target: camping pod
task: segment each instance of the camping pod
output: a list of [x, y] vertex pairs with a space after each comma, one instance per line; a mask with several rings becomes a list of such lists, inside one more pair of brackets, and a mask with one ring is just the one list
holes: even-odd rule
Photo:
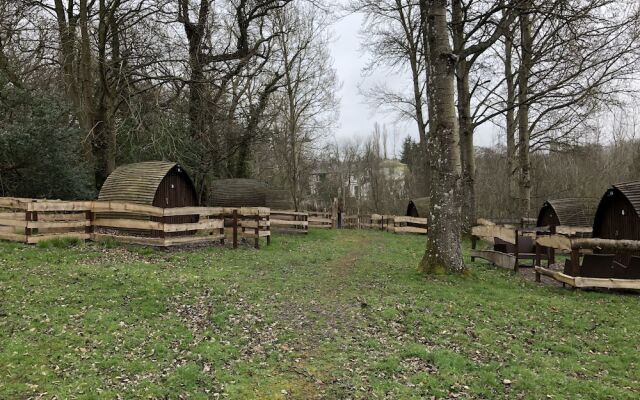
[[[195, 187], [190, 177], [182, 167], [175, 162], [155, 161], [148, 161], [120, 166], [110, 174], [101, 189], [98, 197], [98, 201], [110, 201], [125, 202], [164, 208], [189, 207], [198, 206], [198, 199]], [[163, 221], [170, 224], [193, 223], [198, 221], [198, 216], [194, 215], [167, 217]], [[102, 218], [119, 218], [119, 215], [104, 214], [98, 217]], [[149, 217], [128, 215], [134, 218], [149, 219]], [[160, 221], [160, 217], [152, 217], [151, 220]]]
[[592, 227], [597, 204], [597, 200], [592, 198], [565, 198], [565, 199], [546, 200], [539, 212], [536, 226], [541, 227], [554, 227], [558, 226], [577, 227]]
[[[614, 185], [606, 191], [600, 202], [595, 215], [593, 227], [593, 237], [597, 238], [619, 240], [640, 240], [640, 181], [622, 183]], [[615, 259], [624, 264], [629, 263], [631, 254], [619, 254]]]
[[422, 198], [418, 198], [410, 200], [408, 204], [406, 212], [406, 216], [424, 218], [428, 218], [430, 201], [428, 197], [424, 197]]

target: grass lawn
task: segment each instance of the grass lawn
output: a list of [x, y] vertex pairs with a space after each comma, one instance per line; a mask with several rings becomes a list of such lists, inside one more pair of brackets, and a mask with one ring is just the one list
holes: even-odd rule
[[471, 265], [472, 275], [424, 278], [415, 270], [424, 247], [424, 238], [363, 231], [313, 231], [306, 237], [275, 235], [271, 246], [258, 251], [247, 248], [235, 251], [219, 248], [175, 252], [96, 244], [46, 248], [0, 243], [0, 399], [100, 399], [104, 398], [231, 399], [383, 399], [466, 398], [485, 399], [640, 399], [640, 295], [575, 291], [527, 282], [521, 277], [479, 263]]

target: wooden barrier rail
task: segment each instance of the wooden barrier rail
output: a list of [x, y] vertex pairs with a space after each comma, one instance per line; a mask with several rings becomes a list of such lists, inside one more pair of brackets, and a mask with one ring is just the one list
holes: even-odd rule
[[333, 218], [331, 212], [308, 212], [308, 224], [309, 228], [315, 228], [330, 229], [335, 227], [335, 222]]
[[91, 221], [87, 218], [91, 213], [91, 202], [78, 202], [44, 201], [20, 198], [0, 198], [0, 239], [33, 244], [47, 240], [62, 238], [74, 238], [85, 240], [90, 238], [91, 230]]
[[196, 207], [165, 208], [122, 202], [42, 200], [17, 198], [0, 198], [0, 239], [26, 243], [36, 243], [46, 240], [61, 238], [76, 238], [82, 240], [99, 240], [108, 238], [122, 242], [163, 247], [168, 246], [217, 242], [225, 243], [225, 217], [230, 218], [235, 215], [231, 227], [233, 231], [234, 247], [237, 247], [238, 227], [242, 230], [242, 237], [255, 240], [255, 246], [259, 248], [259, 239], [265, 237], [270, 244], [270, 210], [266, 208], [242, 208]]
[[[594, 238], [569, 237], [558, 234], [539, 235], [536, 239], [536, 244], [541, 248], [564, 251], [569, 253], [569, 257], [566, 262], [564, 272], [556, 271], [541, 266], [538, 261], [535, 269], [536, 281], [540, 282], [542, 274], [565, 284], [578, 288], [592, 287], [612, 289], [640, 289], [640, 279], [627, 279], [615, 269], [608, 271], [603, 269], [601, 277], [593, 276], [593, 271], [583, 274], [592, 276], [582, 276], [584, 271], [580, 261], [581, 257], [589, 257], [594, 251], [619, 253], [636, 252], [640, 251], [640, 241], [632, 240], [618, 240]], [[606, 277], [610, 273], [615, 277]]]
[[359, 216], [357, 215], [343, 215], [342, 218], [342, 227], [346, 229], [358, 229], [360, 228], [359, 223]]
[[[389, 215], [374, 214], [370, 215], [349, 216], [349, 225], [346, 227], [356, 227], [360, 229], [368, 229], [381, 230], [395, 233], [422, 234], [427, 234], [427, 219], [423, 218]], [[345, 219], [343, 216], [343, 222]]]
[[309, 226], [309, 213], [305, 212], [300, 212], [280, 210], [271, 210], [271, 227], [280, 232], [293, 233], [298, 233], [307, 234]]
[[391, 218], [391, 223], [387, 229], [392, 232], [397, 233], [408, 233], [426, 235], [428, 232], [428, 224], [426, 218], [422, 218], [402, 216], [395, 216]]

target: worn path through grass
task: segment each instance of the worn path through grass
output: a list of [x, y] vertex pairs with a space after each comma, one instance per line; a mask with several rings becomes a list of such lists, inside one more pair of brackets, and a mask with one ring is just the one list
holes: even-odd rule
[[426, 279], [416, 271], [425, 238], [364, 231], [313, 231], [306, 237], [275, 235], [273, 245], [258, 251], [246, 248], [236, 251], [218, 248], [171, 252], [133, 247], [92, 244], [61, 248], [42, 248], [0, 243], [0, 398], [109, 399], [113, 398], [344, 399], [502, 398], [633, 399], [640, 397], [640, 301], [638, 295], [572, 291], [529, 283], [520, 277], [476, 263], [469, 277], [444, 276]]

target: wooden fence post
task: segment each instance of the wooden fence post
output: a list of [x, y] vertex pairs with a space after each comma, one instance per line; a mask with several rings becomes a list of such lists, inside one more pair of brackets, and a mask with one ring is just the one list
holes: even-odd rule
[[270, 220], [270, 215], [267, 215], [266, 217], [267, 227], [266, 227], [269, 234], [267, 237], [267, 246], [270, 246], [271, 240]]
[[[256, 225], [255, 230], [254, 248], [259, 249], [260, 229], [260, 217], [259, 212], [258, 212], [255, 218]], [[244, 227], [243, 230], [244, 232]]]
[[[536, 249], [535, 266], [541, 267], [541, 246], [536, 243], [535, 247]], [[535, 274], [535, 281], [537, 282], [541, 282], [541, 276], [540, 274], [536, 269]]]
[[[547, 264], [548, 268], [551, 264], [555, 264], [555, 249], [551, 247], [550, 247], [548, 251], [548, 260]], [[550, 228], [550, 232], [552, 235], [556, 234], [556, 226], [554, 225], [553, 224]]]
[[[220, 242], [222, 246], [223, 245], [224, 247], [226, 240], [226, 234], [224, 224], [224, 213], [221, 215], [222, 219], [222, 226], [219, 230], [219, 234], [223, 237], [222, 238]], [[211, 215], [209, 215], [209, 218], [211, 218]]]
[[[85, 212], [85, 216], [86, 220], [90, 223], [85, 228], [85, 233], [92, 235], [94, 232], [94, 227], [93, 222], [95, 218], [95, 214], [90, 210], [89, 210]], [[91, 240], [91, 235], [90, 238]]]
[[516, 274], [519, 270], [519, 232], [517, 228], [515, 231], [515, 258], [514, 271]]
[[233, 218], [232, 226], [233, 236], [233, 248], [237, 250], [238, 244], [238, 216], [237, 209], [234, 209], [232, 214]]
[[29, 237], [31, 234], [31, 228], [28, 227], [30, 221], [31, 222], [32, 220], [33, 212], [29, 211], [25, 211], [25, 222], [26, 222], [24, 231], [25, 237], [25, 243], [29, 243]]

